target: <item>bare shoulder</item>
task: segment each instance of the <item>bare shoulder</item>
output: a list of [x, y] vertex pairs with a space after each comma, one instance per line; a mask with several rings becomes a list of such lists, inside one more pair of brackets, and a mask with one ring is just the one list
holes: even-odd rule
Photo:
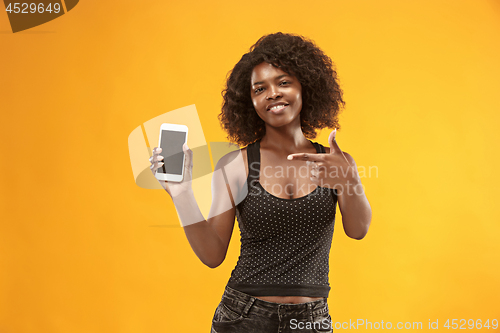
[[226, 168], [230, 166], [235, 164], [239, 164], [245, 161], [246, 161], [246, 147], [244, 148], [235, 150], [228, 153], [227, 153], [219, 159], [215, 167], [216, 170], [222, 168]]
[[247, 167], [246, 163], [247, 159], [246, 147], [244, 148], [235, 150], [225, 154], [225, 155], [220, 158], [215, 167], [215, 171], [223, 169], [225, 173], [229, 180], [237, 180], [238, 183], [245, 181], [246, 177], [246, 171]]

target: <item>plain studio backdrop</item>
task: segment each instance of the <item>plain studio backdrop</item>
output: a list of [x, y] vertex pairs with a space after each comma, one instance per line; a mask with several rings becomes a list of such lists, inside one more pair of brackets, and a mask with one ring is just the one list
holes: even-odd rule
[[[0, 13], [0, 104], [2, 128], [0, 134], [0, 333], [73, 333], [206, 332], [239, 253], [239, 230], [235, 228], [226, 261], [215, 270], [203, 266], [189, 246], [169, 196], [161, 190], [144, 190], [135, 184], [128, 153], [127, 138], [134, 129], [153, 117], [195, 103], [207, 143], [227, 140], [217, 121], [226, 74], [260, 36], [279, 31], [301, 34], [314, 40], [335, 62], [346, 102], [336, 142], [367, 170], [363, 180], [373, 211], [372, 229], [361, 242], [345, 237], [339, 213], [331, 252], [329, 305], [333, 321], [421, 322], [424, 330], [438, 319], [440, 331], [447, 319], [500, 320], [499, 163], [498, 153], [500, 112], [500, 2], [492, 0], [269, 1], [265, 2], [199, 1], [130, 2], [132, 1], [81, 1], [70, 13], [40, 26], [13, 35], [6, 14]], [[321, 131], [315, 141], [326, 145], [330, 129]], [[210, 188], [196, 194], [210, 200]]]

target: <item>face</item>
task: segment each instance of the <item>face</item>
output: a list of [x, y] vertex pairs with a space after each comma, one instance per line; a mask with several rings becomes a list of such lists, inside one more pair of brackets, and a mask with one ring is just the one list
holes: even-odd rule
[[302, 108], [302, 90], [301, 85], [296, 77], [287, 73], [280, 69], [268, 63], [264, 62], [254, 67], [251, 78], [251, 95], [254, 107], [258, 115], [267, 125], [275, 127], [280, 127], [288, 125], [300, 127], [300, 112]]

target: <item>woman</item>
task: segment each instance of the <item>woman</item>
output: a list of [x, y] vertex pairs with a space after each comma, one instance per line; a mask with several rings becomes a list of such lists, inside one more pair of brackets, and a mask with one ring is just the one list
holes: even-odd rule
[[[328, 260], [334, 225], [336, 204], [339, 203], [344, 230], [349, 237], [360, 239], [366, 235], [371, 219], [371, 210], [363, 190], [354, 160], [349, 154], [341, 151], [335, 141], [339, 112], [344, 103], [331, 60], [311, 41], [296, 35], [277, 33], [262, 37], [236, 65], [229, 76], [223, 93], [224, 101], [219, 118], [231, 141], [246, 147], [226, 155], [217, 163], [212, 182], [212, 204], [208, 219], [204, 218], [200, 212], [191, 188], [192, 152], [184, 145], [186, 157], [184, 181], [179, 183], [161, 183], [172, 198], [191, 246], [202, 262], [213, 269], [221, 264], [225, 258], [236, 216], [241, 230], [241, 253], [213, 319], [212, 332], [331, 332], [331, 321], [326, 300], [330, 289], [328, 281]], [[329, 137], [330, 149], [309, 140], [316, 136], [316, 130], [326, 127], [334, 128]], [[161, 149], [155, 148], [151, 160], [153, 173], [162, 165]]]

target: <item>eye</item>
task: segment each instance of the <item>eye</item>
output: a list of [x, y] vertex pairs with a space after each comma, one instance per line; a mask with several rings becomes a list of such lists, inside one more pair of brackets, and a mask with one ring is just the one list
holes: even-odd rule
[[257, 94], [263, 91], [265, 89], [261, 87], [257, 87], [259, 88], [254, 89], [254, 93]]
[[288, 81], [284, 81], [280, 82], [280, 85], [288, 85], [292, 82]]

